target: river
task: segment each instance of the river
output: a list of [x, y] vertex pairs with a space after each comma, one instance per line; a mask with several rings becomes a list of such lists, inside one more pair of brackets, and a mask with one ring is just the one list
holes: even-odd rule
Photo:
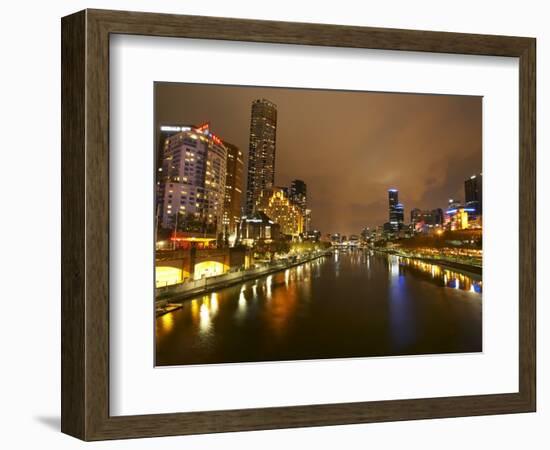
[[287, 270], [184, 301], [183, 308], [156, 318], [156, 365], [175, 365], [292, 360], [424, 354], [482, 352], [482, 282], [460, 273], [416, 260], [364, 250], [340, 251]]

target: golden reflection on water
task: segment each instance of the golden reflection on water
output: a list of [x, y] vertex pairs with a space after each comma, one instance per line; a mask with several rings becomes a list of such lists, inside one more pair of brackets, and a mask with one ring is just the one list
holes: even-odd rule
[[267, 320], [271, 328], [278, 334], [283, 334], [288, 324], [290, 318], [293, 316], [297, 301], [296, 287], [288, 290], [279, 289], [275, 291], [271, 298]]
[[174, 320], [173, 315], [172, 313], [162, 314], [157, 322], [159, 328], [162, 333], [167, 333], [171, 332], [174, 326]]
[[245, 295], [243, 290], [241, 290], [238, 301], [238, 310], [240, 314], [244, 314], [246, 310], [247, 304]]
[[482, 280], [475, 280], [471, 277], [458, 272], [435, 265], [424, 261], [408, 258], [399, 257], [391, 254], [389, 258], [390, 264], [390, 271], [393, 277], [399, 275], [399, 266], [409, 267], [424, 273], [430, 274], [432, 279], [436, 280], [442, 280], [443, 284], [449, 288], [460, 289], [474, 293], [481, 293], [482, 289]]
[[266, 278], [266, 295], [268, 300], [271, 299], [272, 293], [271, 288], [273, 277], [274, 276], [270, 275]]
[[210, 312], [214, 315], [217, 313], [218, 309], [218, 294], [214, 292], [214, 293], [211, 294], [210, 307]]
[[203, 303], [200, 307], [200, 332], [203, 333], [209, 330], [211, 321], [210, 318], [210, 312], [208, 307], [206, 303]]
[[191, 308], [190, 306], [192, 321], [193, 319], [193, 323], [196, 323], [198, 319], [199, 311], [200, 307], [199, 302], [197, 299], [193, 299], [191, 302]]

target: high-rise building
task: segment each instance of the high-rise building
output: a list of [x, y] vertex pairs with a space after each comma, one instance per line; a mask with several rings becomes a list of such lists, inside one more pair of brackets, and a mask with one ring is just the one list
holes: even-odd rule
[[404, 221], [404, 206], [398, 202], [398, 189], [388, 189], [389, 209], [389, 223], [391, 228], [396, 231], [402, 228]]
[[303, 217], [299, 208], [290, 201], [286, 196], [283, 189], [279, 188], [263, 189], [254, 210], [264, 212], [269, 218], [279, 225], [282, 233], [291, 236], [296, 237], [303, 233]]
[[239, 224], [242, 213], [241, 209], [242, 205], [242, 196], [244, 169], [243, 153], [239, 148], [234, 145], [224, 141], [224, 144], [227, 150], [227, 163], [225, 185], [225, 194], [223, 218], [224, 232], [225, 235], [231, 235], [236, 233], [236, 229]]
[[296, 179], [291, 182], [290, 191], [290, 198], [293, 203], [298, 206], [304, 215], [307, 207], [307, 186], [305, 182], [301, 180]]
[[304, 233], [308, 233], [312, 231], [312, 224], [311, 209], [305, 209], [305, 212], [303, 216], [303, 225]]
[[465, 206], [470, 208], [474, 208], [476, 213], [482, 215], [482, 174], [477, 175], [472, 175], [469, 179], [465, 180], [464, 186], [465, 188]]
[[251, 114], [247, 181], [246, 204], [246, 214], [251, 215], [254, 211], [255, 206], [263, 190], [273, 188], [275, 179], [276, 132], [277, 122], [277, 109], [275, 104], [265, 99], [259, 99], [252, 102]]
[[162, 178], [162, 172], [164, 152], [165, 147], [167, 144], [167, 138], [168, 138], [182, 131], [188, 131], [191, 127], [184, 125], [179, 124], [175, 125], [161, 125], [157, 130], [157, 146], [155, 158], [155, 162], [156, 166], [155, 171], [156, 171], [155, 180], [158, 183]]
[[293, 204], [299, 208], [303, 218], [304, 218], [304, 232], [307, 233], [311, 228], [311, 210], [307, 208], [307, 186], [305, 182], [298, 179], [296, 179], [291, 182], [290, 188], [287, 189], [287, 194]]
[[181, 131], [167, 138], [164, 146], [162, 162], [162, 175], [159, 181], [157, 192], [160, 225], [164, 228], [185, 229], [209, 234], [222, 232], [222, 219], [224, 207], [227, 157], [227, 149], [219, 137], [210, 132], [207, 125], [199, 127], [186, 127]]

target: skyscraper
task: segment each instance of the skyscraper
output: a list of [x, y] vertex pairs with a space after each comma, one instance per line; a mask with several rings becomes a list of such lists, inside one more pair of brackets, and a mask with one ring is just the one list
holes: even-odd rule
[[292, 202], [300, 208], [302, 215], [306, 215], [305, 214], [307, 207], [307, 186], [305, 182], [301, 180], [297, 179], [291, 182], [290, 191], [289, 195]]
[[389, 223], [392, 229], [396, 231], [402, 228], [404, 220], [404, 206], [398, 202], [398, 189], [388, 189], [389, 207]]
[[225, 193], [227, 150], [221, 139], [209, 131], [208, 125], [197, 127], [185, 127], [179, 132], [167, 138], [165, 143], [162, 164], [162, 172], [157, 191], [159, 210], [159, 223], [164, 228], [181, 228], [185, 225], [194, 231], [200, 231], [204, 233], [214, 233], [222, 231], [222, 220], [224, 205]]
[[469, 179], [465, 180], [465, 207], [475, 208], [476, 214], [482, 214], [482, 174], [477, 175], [472, 175]]
[[240, 221], [242, 197], [244, 164], [242, 151], [234, 145], [224, 141], [224, 144], [227, 149], [227, 166], [225, 184], [225, 194], [223, 220], [224, 228], [224, 233], [232, 234], [236, 232], [236, 228]]
[[253, 213], [255, 206], [263, 190], [274, 188], [275, 173], [276, 137], [277, 115], [277, 109], [275, 104], [265, 99], [259, 99], [252, 102], [251, 115], [249, 147], [246, 201], [246, 213], [248, 217]]

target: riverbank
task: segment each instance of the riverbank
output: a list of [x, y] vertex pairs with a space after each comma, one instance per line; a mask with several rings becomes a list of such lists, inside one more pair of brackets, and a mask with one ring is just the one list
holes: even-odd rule
[[400, 257], [412, 259], [439, 266], [455, 271], [479, 281], [482, 279], [482, 267], [443, 259], [424, 257], [409, 254], [392, 249], [370, 248], [374, 251], [386, 254], [396, 255]]
[[330, 250], [326, 251], [318, 252], [290, 262], [277, 263], [269, 266], [241, 271], [231, 272], [217, 276], [205, 278], [167, 286], [156, 289], [156, 296], [155, 300], [157, 317], [180, 308], [184, 305], [181, 303], [194, 297], [210, 293], [213, 291], [228, 287], [295, 267], [305, 263], [331, 254]]

